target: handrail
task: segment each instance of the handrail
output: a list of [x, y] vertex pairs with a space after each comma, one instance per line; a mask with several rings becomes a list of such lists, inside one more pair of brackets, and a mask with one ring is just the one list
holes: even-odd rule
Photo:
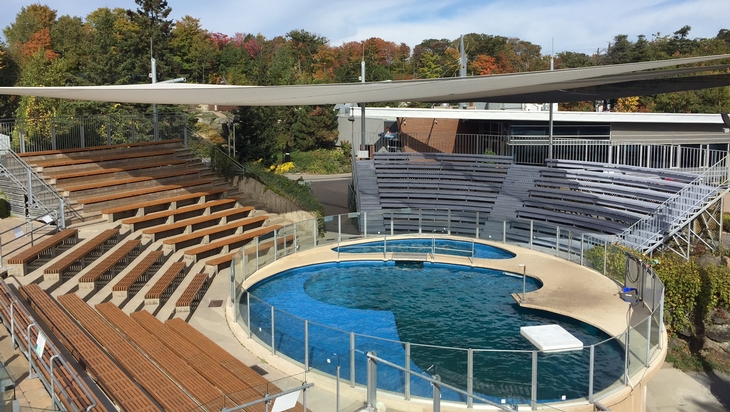
[[[240, 176], [244, 174], [245, 169], [243, 165], [234, 158], [224, 151], [218, 146], [209, 142], [209, 141], [190, 128], [185, 127], [185, 142], [186, 148], [201, 158], [209, 158], [211, 163], [210, 167], [222, 177], [231, 177], [230, 172], [235, 176]], [[195, 143], [199, 144], [211, 151], [207, 153], [196, 148], [192, 148], [189, 141], [191, 137], [194, 139]], [[225, 162], [221, 162], [217, 156], [222, 156]]]
[[[645, 217], [638, 221], [618, 235], [617, 239], [626, 246], [645, 252], [645, 248], [653, 245], [649, 245], [656, 236], [663, 235], [667, 228], [671, 228], [686, 218], [688, 212], [693, 212], [708, 199], [716, 194], [719, 188], [728, 182], [728, 172], [727, 163], [730, 159], [730, 156], [727, 156], [703, 172], [681, 190], [658, 206], [653, 214]], [[637, 232], [646, 234], [635, 236], [637, 242], [631, 242], [632, 235]]]

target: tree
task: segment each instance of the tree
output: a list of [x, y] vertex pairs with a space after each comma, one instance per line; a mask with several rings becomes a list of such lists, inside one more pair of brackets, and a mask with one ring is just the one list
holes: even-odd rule
[[292, 142], [295, 149], [302, 151], [307, 151], [322, 147], [334, 147], [338, 136], [337, 127], [337, 119], [335, 110], [331, 107], [326, 108], [319, 106], [312, 108], [308, 106], [304, 106], [296, 109], [295, 122], [292, 126]]
[[156, 59], [157, 77], [161, 80], [176, 77], [173, 70], [174, 64], [172, 52], [169, 42], [174, 24], [168, 17], [172, 10], [166, 0], [134, 0], [138, 7], [136, 11], [126, 10], [128, 17], [133, 26], [130, 31], [124, 33], [124, 52], [129, 60], [125, 63], [124, 68], [130, 75], [130, 82], [150, 82], [146, 74], [151, 73], [150, 55]]
[[283, 108], [268, 106], [239, 107], [235, 112], [240, 118], [240, 124], [236, 125], [236, 151], [240, 161], [245, 162], [251, 162], [260, 161], [266, 166], [273, 164], [278, 151], [283, 148], [282, 142], [288, 141], [283, 132], [285, 127], [280, 116]]
[[20, 12], [16, 16], [16, 20], [3, 30], [11, 55], [17, 58], [22, 50], [24, 44], [30, 41], [41, 30], [50, 30], [56, 19], [57, 11], [40, 4], [33, 4], [26, 7], [22, 7]]
[[88, 51], [87, 57], [81, 64], [80, 75], [88, 84], [101, 85], [128, 84], [132, 80], [130, 74], [124, 71], [124, 67], [130, 57], [125, 55], [123, 40], [126, 32], [136, 30], [136, 26], [131, 23], [124, 9], [118, 8], [111, 10], [107, 8], [100, 8], [88, 14], [85, 24], [87, 34], [85, 46]]
[[469, 69], [472, 74], [481, 75], [489, 75], [494, 73], [497, 67], [495, 62], [495, 58], [482, 54], [475, 56], [477, 58], [469, 63]]
[[573, 68], [588, 67], [593, 66], [593, 62], [590, 56], [582, 53], [578, 53], [567, 51], [565, 52], [557, 53], [554, 64], [555, 68]]
[[176, 22], [175, 27], [172, 32], [172, 37], [170, 43], [174, 53], [174, 61], [177, 68], [176, 72], [184, 74], [191, 80], [206, 83], [206, 73], [210, 76], [212, 63], [215, 57], [216, 53], [215, 47], [207, 32], [201, 28], [199, 20], [187, 15], [180, 20]]
[[315, 62], [315, 55], [319, 52], [320, 48], [328, 43], [328, 39], [303, 30], [293, 30], [286, 34], [286, 37], [292, 47], [297, 64], [297, 73], [298, 83], [311, 83], [312, 79], [314, 60]]

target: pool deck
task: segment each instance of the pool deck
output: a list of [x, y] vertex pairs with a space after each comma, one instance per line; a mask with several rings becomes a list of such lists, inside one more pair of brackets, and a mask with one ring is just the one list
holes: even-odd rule
[[[571, 317], [592, 325], [612, 336], [619, 336], [626, 330], [631, 312], [630, 304], [621, 299], [619, 286], [612, 280], [593, 270], [548, 254], [515, 246], [485, 241], [481, 243], [504, 249], [516, 254], [512, 259], [470, 259], [465, 257], [446, 255], [436, 255], [434, 260], [429, 257], [427, 261], [489, 268], [521, 275], [523, 270], [519, 265], [524, 263], [527, 276], [535, 278], [542, 282], [543, 286], [538, 290], [526, 293], [524, 301], [521, 292], [512, 294], [516, 301], [523, 307], [547, 311]], [[259, 270], [244, 283], [245, 287], [287, 269], [325, 262], [363, 260], [384, 260], [383, 254], [338, 253], [328, 248], [324, 247], [298, 253], [291, 258], [282, 259]], [[393, 253], [387, 253], [388, 261], [392, 257]], [[443, 237], [458, 240], [464, 238]], [[420, 237], [415, 235], [403, 237]]]

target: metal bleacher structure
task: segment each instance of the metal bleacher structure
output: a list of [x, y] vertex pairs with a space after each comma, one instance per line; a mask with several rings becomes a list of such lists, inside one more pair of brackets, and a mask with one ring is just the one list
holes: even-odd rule
[[[31, 363], [31, 377], [38, 376], [52, 397], [56, 409], [72, 411], [122, 410], [126, 411], [167, 410], [171, 411], [218, 410], [254, 403], [245, 410], [265, 410], [261, 398], [282, 391], [237, 359], [226, 356], [216, 344], [184, 323], [201, 303], [214, 275], [230, 264], [233, 252], [254, 238], [280, 229], [283, 218], [255, 208], [250, 199], [210, 167], [211, 158], [202, 159], [189, 148], [187, 139], [150, 140], [64, 149], [17, 152], [5, 144], [1, 152], [2, 191], [23, 194], [10, 202], [14, 215], [26, 216], [22, 229], [36, 233], [36, 242], [7, 253], [4, 264], [14, 281], [8, 284], [0, 279], [0, 319]], [[295, 410], [304, 411], [300, 403]]]
[[[475, 217], [483, 233], [502, 233], [503, 227], [507, 237], [529, 236], [533, 231], [533, 242], [538, 242], [541, 229], [554, 237], [555, 229], [594, 236], [646, 254], [668, 248], [689, 260], [692, 245], [702, 244], [711, 249], [718, 247], [722, 228], [722, 199], [728, 191], [728, 158], [724, 157], [714, 165], [689, 171], [568, 160], [548, 159], [543, 166], [515, 164], [511, 156], [402, 152], [395, 153], [379, 152], [370, 160], [361, 160], [356, 163], [356, 184], [360, 211], [384, 210], [381, 220], [369, 217], [367, 224], [370, 232], [389, 233], [412, 228], [454, 234], [465, 233], [474, 234]], [[450, 209], [450, 217], [446, 219], [430, 209]], [[450, 222], [448, 228], [444, 228], [444, 221]]]

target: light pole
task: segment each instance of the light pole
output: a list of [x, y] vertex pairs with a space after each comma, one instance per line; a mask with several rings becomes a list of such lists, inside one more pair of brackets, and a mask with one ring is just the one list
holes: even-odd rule
[[520, 265], [518, 266], [522, 268], [523, 276], [523, 289], [521, 303], [524, 303], [525, 301], [526, 287], [526, 265], [524, 264], [519, 264]]
[[353, 108], [351, 106], [349, 109], [350, 113], [348, 119], [346, 119], [350, 122], [351, 126], [351, 144], [352, 162], [352, 166], [354, 170], [356, 158], [355, 153], [354, 129], [354, 124], [355, 120]]

